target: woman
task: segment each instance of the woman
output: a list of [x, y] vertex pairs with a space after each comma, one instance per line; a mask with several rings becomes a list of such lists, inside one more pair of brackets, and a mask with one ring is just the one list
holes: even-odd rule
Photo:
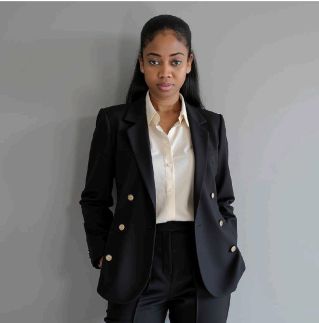
[[[101, 269], [97, 290], [100, 295], [108, 301], [107, 315], [104, 319], [107, 323], [116, 322], [155, 323], [164, 322], [168, 312], [171, 323], [224, 323], [227, 319], [231, 294], [235, 289], [246, 267], [237, 245], [237, 219], [230, 204], [235, 200], [228, 164], [228, 148], [223, 115], [204, 109], [200, 99], [196, 63], [191, 44], [191, 32], [188, 25], [181, 19], [171, 15], [159, 15], [149, 20], [142, 28], [140, 50], [132, 82], [127, 95], [126, 103], [101, 109], [98, 114], [91, 146], [85, 187], [80, 200], [89, 252], [93, 267]], [[117, 189], [117, 202], [114, 215], [109, 208], [113, 205], [112, 186], [114, 177]]]

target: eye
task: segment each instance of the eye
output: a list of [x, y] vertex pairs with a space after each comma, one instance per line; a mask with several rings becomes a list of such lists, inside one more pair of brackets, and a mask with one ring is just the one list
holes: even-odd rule
[[[173, 62], [175, 66], [179, 66], [182, 62], [183, 61], [178, 60], [174, 60]], [[159, 65], [157, 64], [153, 64], [153, 62], [158, 63], [158, 61], [154, 60], [149, 60], [148, 62], [152, 65]]]
[[153, 62], [158, 62], [155, 60], [149, 60], [148, 62], [152, 65], [157, 65], [152, 63]]
[[179, 60], [175, 60], [172, 62], [176, 62], [180, 64], [176, 64], [177, 66], [181, 64], [183, 62]]

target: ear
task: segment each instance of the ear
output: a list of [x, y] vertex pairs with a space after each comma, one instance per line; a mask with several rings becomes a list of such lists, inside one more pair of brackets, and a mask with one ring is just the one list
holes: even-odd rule
[[194, 56], [193, 57], [193, 53], [191, 53], [190, 56], [187, 61], [187, 74], [190, 73], [193, 60]]
[[142, 73], [144, 73], [144, 66], [143, 57], [142, 59], [141, 55], [138, 56], [140, 67], [141, 74]]

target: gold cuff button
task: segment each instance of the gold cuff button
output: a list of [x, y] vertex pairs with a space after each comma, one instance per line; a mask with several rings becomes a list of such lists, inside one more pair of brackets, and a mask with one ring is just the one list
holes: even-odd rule
[[131, 201], [135, 198], [134, 197], [133, 194], [129, 194], [128, 196], [128, 200]]
[[220, 226], [222, 227], [224, 223], [223, 220], [220, 220], [219, 223]]
[[212, 200], [213, 199], [215, 195], [212, 191], [211, 196]]
[[125, 225], [124, 224], [120, 224], [119, 226], [119, 230], [123, 231], [125, 229]]
[[233, 245], [230, 250], [232, 251], [230, 252], [235, 252], [237, 248], [235, 247], [237, 246]]
[[109, 254], [105, 256], [105, 257], [107, 261], [111, 261], [112, 260], [112, 256]]

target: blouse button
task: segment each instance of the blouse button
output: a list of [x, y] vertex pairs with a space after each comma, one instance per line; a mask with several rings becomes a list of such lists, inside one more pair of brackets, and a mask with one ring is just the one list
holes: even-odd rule
[[215, 196], [213, 192], [211, 193], [211, 197], [213, 200], [214, 196]]
[[222, 227], [224, 223], [223, 220], [220, 220], [219, 223], [220, 226]]

